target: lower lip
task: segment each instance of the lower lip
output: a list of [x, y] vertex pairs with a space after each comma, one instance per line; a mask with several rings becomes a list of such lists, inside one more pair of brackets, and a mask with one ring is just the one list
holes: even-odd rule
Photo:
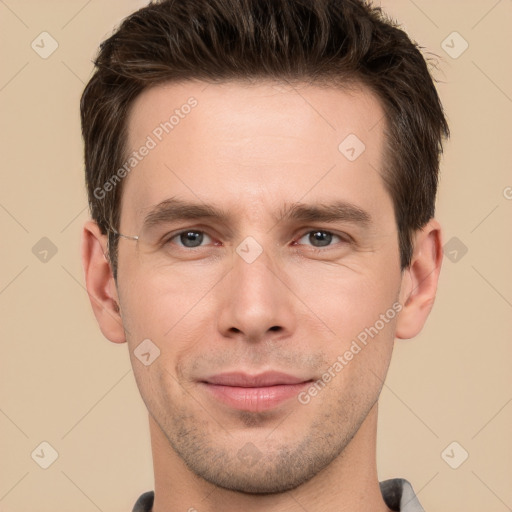
[[276, 407], [286, 401], [297, 396], [311, 382], [304, 382], [297, 384], [268, 386], [266, 387], [240, 387], [201, 383], [216, 399], [235, 409], [253, 412], [262, 412]]

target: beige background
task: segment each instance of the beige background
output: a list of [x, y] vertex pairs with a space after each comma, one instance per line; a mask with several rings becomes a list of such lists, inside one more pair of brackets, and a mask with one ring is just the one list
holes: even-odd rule
[[[95, 322], [85, 290], [79, 255], [79, 231], [87, 216], [79, 119], [79, 97], [92, 69], [91, 61], [98, 45], [123, 17], [144, 4], [143, 0], [71, 1], [0, 0], [1, 67], [0, 78], [2, 185], [0, 192], [1, 251], [0, 298], [1, 321], [0, 394], [0, 512], [101, 511], [129, 511], [139, 494], [154, 487], [146, 411], [133, 378], [126, 345], [114, 345], [103, 338]], [[437, 214], [445, 229], [445, 242], [464, 244], [469, 251], [454, 262], [445, 256], [437, 301], [427, 326], [415, 340], [398, 342], [381, 401], [378, 455], [380, 480], [399, 476], [409, 478], [427, 512], [454, 510], [500, 512], [512, 509], [512, 457], [511, 314], [512, 310], [511, 247], [512, 186], [510, 132], [512, 113], [512, 77], [510, 66], [512, 0], [382, 0], [382, 4], [422, 46], [439, 55], [439, 89], [453, 133], [445, 152]], [[42, 31], [48, 31], [60, 46], [44, 60], [30, 46]], [[470, 45], [458, 58], [451, 57], [440, 45], [454, 30]], [[43, 236], [51, 240], [58, 252], [43, 263], [32, 250]], [[45, 440], [59, 453], [55, 462], [45, 470], [37, 464], [50, 454], [37, 447]], [[470, 458], [453, 470], [440, 455], [453, 440], [460, 444], [444, 458], [455, 464], [466, 449]], [[462, 40], [449, 36], [452, 55], [461, 49]]]

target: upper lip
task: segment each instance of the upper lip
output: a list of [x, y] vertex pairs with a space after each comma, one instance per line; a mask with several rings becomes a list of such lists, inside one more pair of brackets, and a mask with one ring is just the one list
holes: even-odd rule
[[206, 378], [202, 381], [211, 384], [238, 387], [264, 387], [280, 385], [291, 385], [306, 382], [310, 380], [279, 372], [270, 371], [255, 375], [252, 375], [240, 372], [223, 373]]

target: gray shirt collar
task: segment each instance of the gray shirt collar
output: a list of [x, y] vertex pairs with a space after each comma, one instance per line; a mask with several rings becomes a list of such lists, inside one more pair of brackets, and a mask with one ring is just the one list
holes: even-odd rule
[[406, 512], [425, 512], [420, 504], [410, 483], [406, 480], [402, 478], [396, 478], [380, 482], [381, 491], [385, 502], [388, 507], [395, 511]]

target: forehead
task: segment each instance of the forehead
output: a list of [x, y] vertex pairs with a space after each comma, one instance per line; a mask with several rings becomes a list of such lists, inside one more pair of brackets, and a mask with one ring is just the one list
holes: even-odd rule
[[[380, 175], [383, 163], [385, 115], [378, 99], [365, 87], [338, 88], [303, 84], [296, 85], [267, 81], [250, 83], [236, 82], [209, 84], [198, 81], [160, 84], [145, 91], [134, 100], [127, 122], [127, 153], [139, 152], [139, 158], [123, 184], [122, 209], [133, 220], [148, 208], [170, 197], [198, 200], [228, 208], [252, 210], [253, 215], [258, 215], [256, 205], [266, 208], [277, 207], [281, 201], [343, 199], [354, 202], [361, 201], [369, 205], [384, 201], [386, 207], [390, 205]], [[139, 151], [144, 146], [151, 149]]]

